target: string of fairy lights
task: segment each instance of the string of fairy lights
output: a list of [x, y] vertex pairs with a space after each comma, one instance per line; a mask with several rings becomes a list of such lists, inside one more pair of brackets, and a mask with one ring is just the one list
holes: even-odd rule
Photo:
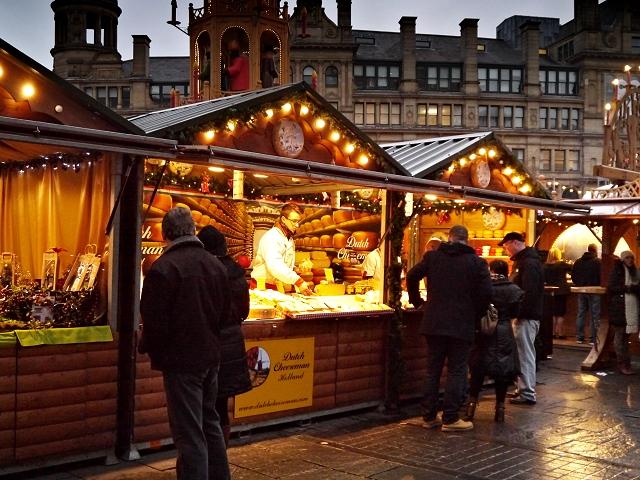
[[21, 175], [30, 172], [41, 172], [47, 169], [65, 171], [70, 170], [79, 173], [83, 165], [90, 166], [94, 163], [100, 161], [101, 155], [99, 152], [86, 151], [81, 153], [55, 153], [46, 155], [42, 155], [35, 158], [23, 161], [0, 161], [0, 172], [14, 172]]

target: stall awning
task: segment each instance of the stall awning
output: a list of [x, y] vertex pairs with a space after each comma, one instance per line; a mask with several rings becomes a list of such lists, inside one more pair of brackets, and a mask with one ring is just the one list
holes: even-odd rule
[[510, 207], [528, 208], [553, 212], [588, 214], [589, 208], [581, 205], [482, 189], [472, 187], [453, 185], [449, 183], [394, 174], [364, 170], [356, 170], [338, 166], [220, 147], [189, 145], [179, 145], [177, 160], [183, 162], [213, 164], [236, 169], [257, 171], [285, 176], [291, 176], [310, 181], [320, 181], [328, 185], [342, 184], [363, 187], [371, 187], [418, 194], [435, 194], [443, 198], [467, 200], [477, 202], [485, 202]]

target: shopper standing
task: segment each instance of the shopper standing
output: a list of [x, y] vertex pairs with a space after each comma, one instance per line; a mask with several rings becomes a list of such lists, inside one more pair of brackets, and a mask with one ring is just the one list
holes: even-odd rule
[[195, 226], [189, 209], [176, 206], [165, 215], [162, 222], [162, 236], [169, 244], [162, 255], [154, 262], [144, 281], [140, 305], [143, 327], [139, 351], [150, 355], [152, 369], [162, 371], [171, 433], [178, 453], [176, 469], [178, 480], [229, 480], [230, 475], [224, 440], [215, 406], [218, 383], [218, 369], [220, 360], [219, 327], [229, 310], [228, 280], [225, 268], [219, 260], [204, 250], [203, 245], [195, 235]]
[[607, 290], [609, 297], [609, 322], [614, 332], [614, 345], [618, 368], [621, 373], [627, 375], [633, 374], [630, 364], [629, 345], [629, 337], [631, 333], [637, 333], [640, 313], [639, 299], [640, 291], [640, 273], [635, 264], [635, 255], [630, 251], [623, 251], [620, 256], [620, 260], [616, 260], [610, 275]]
[[[571, 274], [573, 284], [578, 287], [597, 286], [601, 286], [601, 263], [597, 256], [597, 244], [590, 244], [586, 252], [574, 263]], [[600, 294], [579, 293], [577, 298], [578, 304], [578, 309], [576, 322], [577, 332], [577, 343], [583, 343], [585, 338], [584, 332], [585, 324], [585, 317], [588, 309], [590, 313], [590, 339], [592, 344], [595, 344], [600, 321], [601, 303], [601, 298]]]
[[524, 295], [518, 316], [514, 324], [514, 330], [519, 357], [521, 374], [518, 379], [518, 396], [510, 400], [511, 404], [528, 405], [535, 405], [537, 400], [536, 395], [536, 362], [535, 339], [540, 327], [543, 313], [544, 279], [542, 263], [538, 254], [534, 248], [526, 246], [524, 236], [517, 232], [508, 232], [498, 245], [504, 247], [513, 262], [513, 266], [511, 280], [524, 291]]
[[[426, 305], [420, 331], [425, 336], [427, 345], [427, 376], [422, 407], [425, 426], [435, 428], [442, 425], [442, 431], [459, 431], [473, 429], [473, 423], [459, 418], [458, 411], [463, 401], [467, 382], [467, 366], [469, 353], [480, 318], [486, 312], [492, 293], [491, 282], [486, 262], [475, 254], [474, 249], [467, 245], [468, 231], [464, 226], [456, 225], [449, 230], [448, 242], [444, 243], [435, 251], [428, 251], [421, 260], [407, 274], [406, 282], [410, 301], [416, 307], [420, 307], [423, 301], [419, 293], [419, 281], [425, 277], [428, 288]], [[437, 419], [437, 411], [439, 384], [445, 360], [447, 364], [447, 373], [442, 420]]]
[[545, 285], [556, 287], [553, 296], [552, 312], [553, 320], [553, 337], [560, 339], [565, 339], [563, 325], [566, 312], [567, 299], [570, 293], [570, 288], [567, 282], [567, 275], [571, 269], [571, 265], [562, 260], [562, 253], [558, 248], [554, 247], [549, 250], [546, 262], [543, 268]]
[[241, 326], [243, 321], [247, 318], [250, 310], [250, 303], [249, 288], [244, 269], [228, 255], [226, 239], [222, 233], [212, 226], [205, 226], [197, 235], [203, 244], [206, 251], [217, 257], [226, 269], [229, 282], [227, 286], [231, 301], [227, 316], [222, 318], [220, 326], [221, 360], [218, 376], [218, 393], [216, 403], [216, 410], [218, 414], [226, 445], [228, 446], [230, 431], [230, 422], [228, 410], [228, 398], [248, 391], [252, 388], [247, 361], [244, 337]]

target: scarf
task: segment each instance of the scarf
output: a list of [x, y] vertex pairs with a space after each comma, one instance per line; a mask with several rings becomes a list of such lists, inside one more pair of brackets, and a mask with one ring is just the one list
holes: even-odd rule
[[[630, 293], [624, 293], [625, 301], [626, 332], [627, 333], [634, 333], [638, 332], [639, 303], [637, 295]], [[639, 283], [637, 272], [632, 276], [628, 268], [625, 265], [624, 269], [625, 273], [625, 286], [635, 285]]]

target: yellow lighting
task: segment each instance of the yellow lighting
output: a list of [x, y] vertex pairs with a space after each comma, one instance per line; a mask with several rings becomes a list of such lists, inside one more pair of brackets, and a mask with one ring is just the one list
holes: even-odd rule
[[512, 179], [511, 180], [514, 185], [517, 185], [521, 183], [522, 181], [522, 177], [515, 175], [517, 176], [512, 177]]
[[35, 93], [35, 89], [33, 85], [29, 83], [23, 85], [22, 90], [22, 96], [26, 98], [28, 98], [32, 97]]
[[502, 172], [504, 175], [509, 176], [514, 172], [512, 168], [510, 167], [505, 167]]
[[292, 109], [292, 105], [288, 102], [281, 106], [283, 112], [285, 113], [289, 113]]
[[437, 200], [437, 196], [433, 194], [425, 194], [424, 197], [427, 200], [431, 201], [435, 201]]
[[309, 113], [309, 109], [308, 106], [304, 105], [303, 104], [300, 108], [300, 114], [301, 116], [305, 116]]
[[474, 160], [475, 160], [477, 156], [475, 155], [477, 154], [471, 153], [473, 154], [469, 155], [469, 159], [473, 161]]
[[272, 109], [269, 109], [265, 111], [266, 116], [269, 118], [273, 117], [274, 113]]
[[624, 71], [626, 72], [630, 71], [632, 67], [629, 65], [625, 65], [624, 67]]
[[3, 68], [2, 67], [1, 65], [0, 68], [0, 78], [3, 76], [4, 72]]
[[215, 136], [215, 131], [213, 130], [209, 130], [204, 133], [204, 135], [206, 140], [209, 141], [213, 140]]
[[454, 203], [463, 204], [465, 203], [465, 200], [463, 199], [456, 199], [455, 198]]
[[637, 219], [635, 219], [631, 222], [635, 225], [637, 225], [639, 222], [639, 220]]
[[315, 120], [315, 127], [320, 130], [324, 128], [326, 125], [325, 119], [319, 118]]
[[358, 163], [363, 166], [368, 164], [369, 160], [368, 156], [366, 154], [362, 154], [358, 159]]
[[268, 175], [256, 173], [253, 176], [256, 178], [268, 178]]
[[519, 188], [519, 191], [522, 193], [529, 193], [531, 190], [531, 186], [528, 184], [526, 184]]
[[483, 147], [478, 150], [478, 153], [481, 155], [485, 155], [487, 152], [487, 150]]
[[[466, 163], [466, 158], [462, 157], [459, 161], [460, 166], [463, 167]], [[470, 157], [471, 159], [471, 156]]]
[[454, 165], [449, 165], [451, 166], [447, 168], [448, 173], [453, 173], [454, 169], [455, 171], [455, 167]]
[[227, 126], [228, 130], [232, 132], [234, 131], [236, 127], [236, 123], [233, 121], [231, 120], [227, 122]]
[[217, 173], [221, 173], [225, 171], [225, 169], [221, 167], [217, 167], [212, 166], [208, 167], [208, 169], [209, 171]]
[[300, 181], [300, 179], [295, 177], [292, 177], [291, 180], [293, 183], [299, 183]]
[[489, 158], [493, 158], [495, 157], [497, 153], [494, 149], [490, 149], [488, 153]]
[[612, 82], [611, 83], [616, 86], [620, 85], [619, 84], [619, 79], [615, 78], [617, 79], [612, 80]]
[[605, 110], [610, 111], [611, 109], [611, 105], [610, 103], [606, 103], [605, 106]]
[[347, 143], [345, 147], [345, 153], [349, 154], [353, 153], [355, 149], [355, 145], [351, 143]]
[[339, 132], [335, 130], [331, 132], [330, 136], [330, 140], [333, 142], [337, 142], [340, 138], [341, 136]]

